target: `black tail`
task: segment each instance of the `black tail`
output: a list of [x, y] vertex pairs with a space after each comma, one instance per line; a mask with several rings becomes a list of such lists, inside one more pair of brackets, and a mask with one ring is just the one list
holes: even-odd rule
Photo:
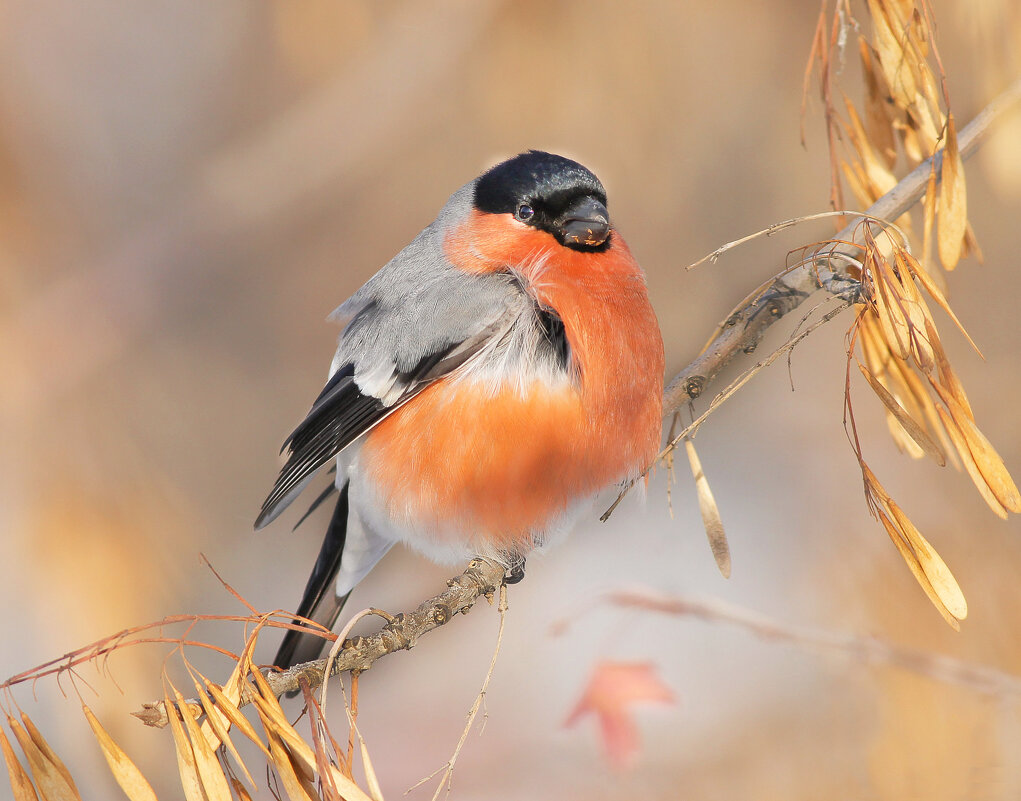
[[[340, 490], [338, 500], [317, 559], [306, 586], [297, 614], [313, 620], [329, 629], [333, 626], [348, 596], [337, 597], [334, 588], [336, 577], [340, 566], [346, 538], [348, 511], [348, 482]], [[296, 630], [287, 630], [274, 661], [278, 667], [285, 669], [297, 664], [318, 659], [327, 641], [316, 635], [302, 633]]]

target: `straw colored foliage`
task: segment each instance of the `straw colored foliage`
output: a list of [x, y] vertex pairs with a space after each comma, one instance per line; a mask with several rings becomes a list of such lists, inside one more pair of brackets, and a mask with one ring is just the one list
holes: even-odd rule
[[[952, 271], [962, 256], [977, 248], [968, 226], [966, 184], [956, 126], [933, 33], [932, 11], [926, 0], [867, 0], [871, 25], [854, 25], [865, 89], [862, 112], [845, 96], [845, 117], [840, 117], [831, 102], [826, 105], [828, 127], [844, 130], [842, 154], [830, 141], [834, 175], [841, 174], [859, 203], [869, 207], [898, 182], [894, 170], [900, 159], [908, 171], [934, 156], [923, 204], [921, 260], [912, 251], [913, 222], [906, 213], [893, 225], [864, 220], [857, 228], [855, 261], [861, 288], [856, 318], [849, 333], [849, 359], [853, 357], [867, 382], [886, 409], [889, 430], [899, 449], [913, 458], [929, 457], [939, 465], [963, 466], [994, 513], [1005, 518], [1008, 512], [1021, 512], [1021, 496], [997, 451], [979, 429], [963, 386], [949, 362], [926, 296], [945, 313], [978, 352], [945, 297], [945, 279], [932, 257], [932, 239], [942, 267]], [[848, 380], [845, 402], [852, 443], [861, 466], [868, 504], [934, 605], [955, 629], [968, 611], [962, 592], [944, 562], [885, 490], [865, 461], [855, 423]], [[833, 97], [832, 50], [821, 46], [827, 11], [823, 7], [810, 67], [818, 58], [823, 98]], [[834, 32], [854, 19], [847, 0], [838, 0], [832, 23]], [[834, 186], [831, 197], [840, 198], [840, 186]], [[832, 242], [834, 249], [848, 244]]]

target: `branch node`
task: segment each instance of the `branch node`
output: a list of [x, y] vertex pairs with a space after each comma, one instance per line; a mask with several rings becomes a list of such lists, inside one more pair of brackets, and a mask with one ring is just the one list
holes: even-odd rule
[[684, 385], [685, 391], [690, 399], [694, 400], [701, 396], [706, 384], [706, 377], [701, 375], [689, 376]]

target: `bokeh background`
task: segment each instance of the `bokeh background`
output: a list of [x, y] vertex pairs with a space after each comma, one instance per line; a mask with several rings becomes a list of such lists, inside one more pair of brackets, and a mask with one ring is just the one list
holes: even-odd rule
[[[294, 608], [319, 545], [325, 510], [292, 535], [296, 512], [258, 534], [250, 526], [279, 466], [277, 448], [320, 389], [338, 333], [323, 318], [428, 222], [453, 190], [501, 157], [532, 147], [564, 152], [594, 169], [608, 187], [614, 218], [646, 270], [673, 371], [689, 361], [730, 307], [781, 265], [787, 250], [828, 233], [824, 225], [765, 241], [691, 273], [683, 267], [728, 240], [792, 216], [824, 210], [829, 193], [825, 140], [816, 96], [809, 100], [806, 149], [798, 134], [802, 74], [818, 10], [817, 2], [641, 2], [242, 0], [150, 2], [40, 0], [0, 5], [0, 673], [7, 676], [128, 626], [182, 612], [233, 613], [241, 610], [198, 559], [201, 552], [256, 608]], [[846, 320], [830, 325], [740, 393], [703, 428], [697, 443], [730, 536], [734, 567], [729, 582], [717, 574], [683, 469], [668, 511], [664, 473], [601, 525], [597, 507], [566, 544], [528, 563], [527, 580], [513, 588], [503, 651], [489, 692], [485, 733], [470, 737], [455, 774], [453, 798], [1013, 799], [1021, 795], [1021, 711], [1013, 695], [990, 695], [716, 624], [604, 609], [589, 611], [564, 636], [552, 637], [549, 623], [587, 608], [601, 591], [627, 586], [728, 601], [790, 625], [879, 638], [1021, 675], [1021, 523], [995, 519], [965, 476], [897, 455], [876, 400], [860, 390], [856, 414], [873, 468], [950, 564], [971, 602], [961, 634], [943, 624], [864, 505], [859, 474], [841, 426]], [[1021, 472], [1017, 219], [1021, 219], [1021, 122], [1004, 121], [969, 165], [968, 203], [986, 263], [965, 262], [950, 278], [952, 302], [987, 358], [983, 363], [944, 322], [944, 337], [983, 427], [1017, 477]], [[387, 659], [362, 678], [360, 724], [389, 798], [446, 761], [486, 670], [496, 633], [497, 615], [482, 607], [405, 653]], [[954, 111], [967, 121], [1020, 71], [1018, 9], [1010, 1], [934, 4]], [[602, 755], [593, 720], [563, 727], [594, 665], [601, 659], [652, 662], [679, 702], [636, 712], [644, 744], [632, 770], [614, 771]], [[78, 687], [166, 798], [180, 795], [169, 733], [146, 730], [125, 714], [159, 693], [164, 650], [118, 654], [109, 665], [116, 684], [88, 669]], [[50, 680], [16, 696], [69, 763], [88, 799], [116, 794], [68, 684]], [[450, 572], [397, 549], [366, 581], [350, 605], [405, 609], [433, 593]], [[221, 625], [197, 633], [238, 648], [241, 631]], [[858, 84], [854, 47], [844, 65], [849, 92]], [[224, 676], [227, 663], [196, 654], [202, 668]], [[257, 658], [270, 660], [277, 638], [267, 634]]]

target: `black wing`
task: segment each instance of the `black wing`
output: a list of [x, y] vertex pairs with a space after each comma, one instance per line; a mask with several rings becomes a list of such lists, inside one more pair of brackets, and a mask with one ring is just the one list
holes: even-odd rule
[[262, 508], [255, 524], [256, 529], [261, 528], [275, 518], [297, 495], [311, 476], [332, 459], [345, 447], [395, 409], [399, 404], [388, 407], [379, 399], [361, 392], [355, 382], [353, 366], [349, 364], [336, 371], [314, 404], [308, 415], [286, 440], [282, 449], [288, 450], [288, 458]]

